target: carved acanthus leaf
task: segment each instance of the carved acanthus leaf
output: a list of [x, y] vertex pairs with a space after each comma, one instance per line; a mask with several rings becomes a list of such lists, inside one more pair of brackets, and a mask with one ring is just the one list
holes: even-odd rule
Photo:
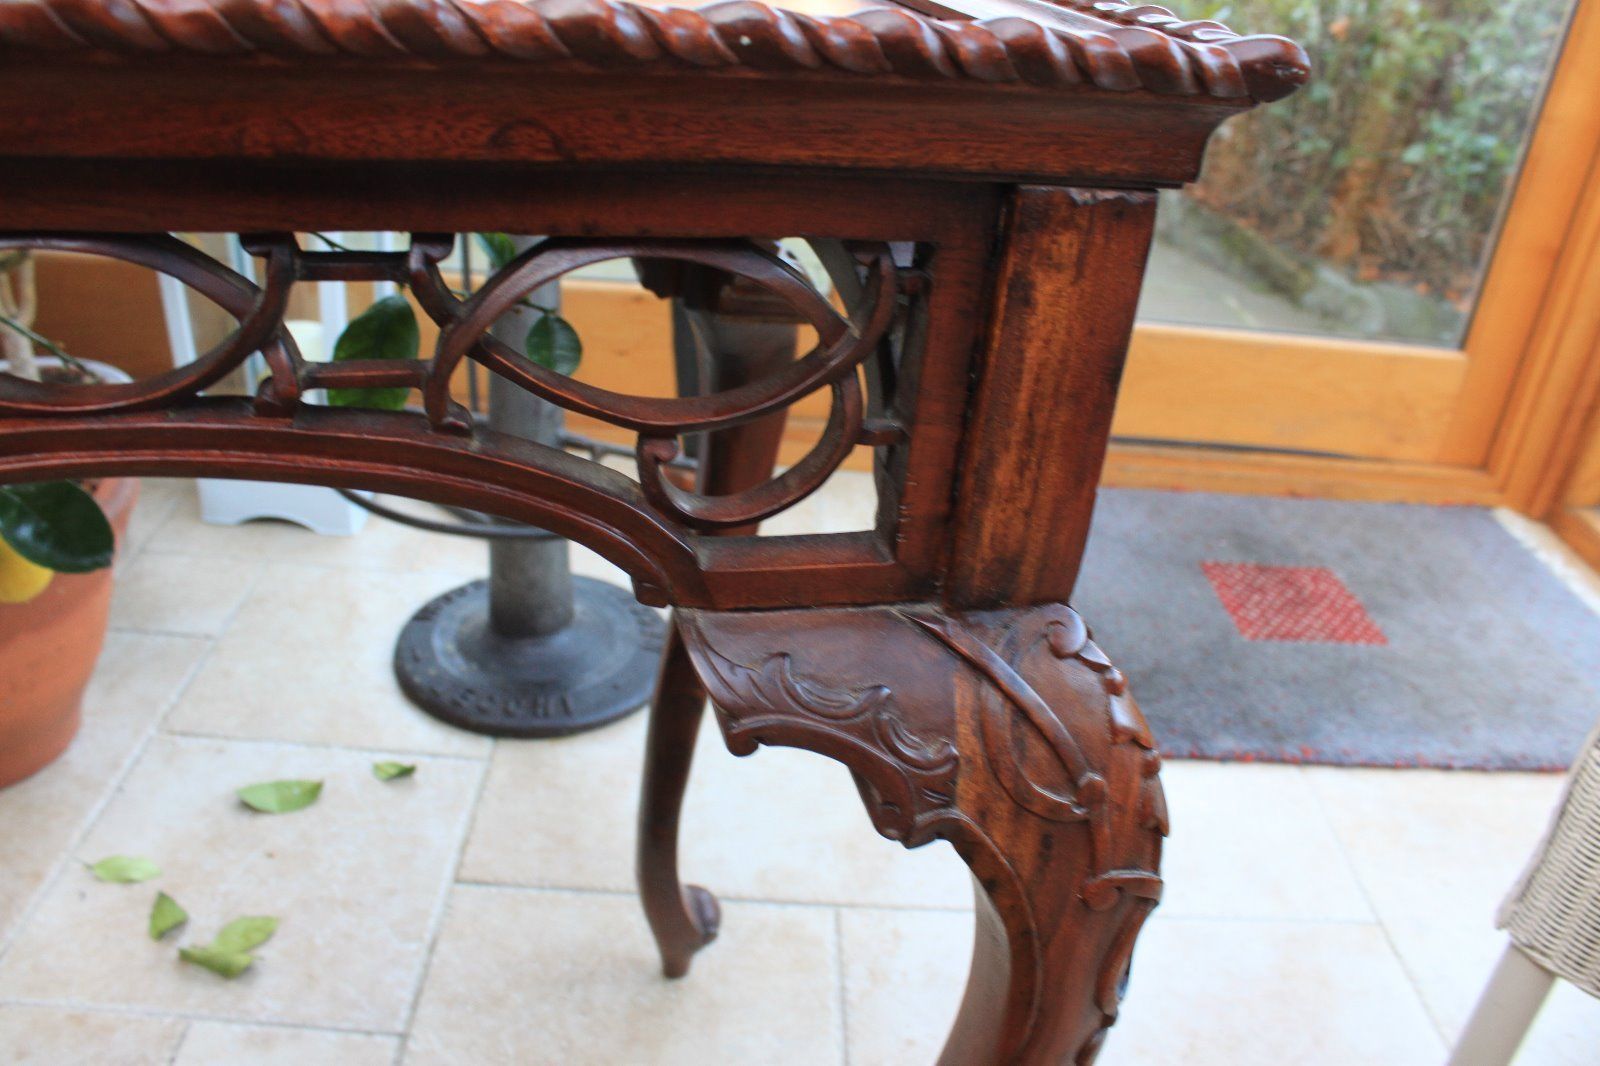
[[910, 843], [921, 843], [924, 828], [953, 803], [959, 759], [955, 746], [946, 738], [927, 739], [908, 726], [890, 688], [880, 684], [844, 689], [796, 673], [792, 656], [784, 652], [771, 653], [757, 667], [736, 661], [710, 645], [692, 619], [684, 619], [685, 634], [723, 719], [730, 746], [804, 742], [838, 757], [853, 769], [876, 826], [884, 835]]

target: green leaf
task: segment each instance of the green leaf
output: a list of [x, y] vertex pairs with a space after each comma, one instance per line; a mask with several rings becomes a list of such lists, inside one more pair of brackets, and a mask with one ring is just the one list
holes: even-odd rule
[[244, 953], [256, 948], [271, 938], [279, 923], [278, 918], [267, 916], [248, 916], [236, 919], [225, 926], [214, 939], [211, 947], [219, 951]]
[[[420, 352], [420, 333], [414, 311], [403, 295], [392, 295], [379, 300], [349, 323], [335, 344], [333, 359], [335, 363], [356, 360], [415, 360]], [[405, 388], [383, 388], [329, 389], [329, 402], [336, 406], [399, 410], [405, 407], [411, 390]]]
[[237, 796], [247, 806], [262, 813], [289, 813], [303, 809], [316, 802], [322, 789], [322, 781], [298, 780], [284, 780], [256, 784], [239, 789]]
[[201, 966], [227, 979], [235, 979], [252, 965], [254, 958], [248, 952], [229, 951], [212, 945], [208, 946], [179, 949], [179, 956], [182, 960]]
[[375, 776], [381, 781], [388, 781], [413, 775], [416, 770], [416, 764], [406, 764], [394, 761], [382, 761], [373, 763], [372, 770]]
[[94, 498], [77, 484], [66, 481], [0, 486], [0, 537], [25, 558], [41, 566], [62, 573], [84, 573], [104, 568], [111, 563], [115, 544], [113, 530]]
[[547, 310], [534, 322], [525, 339], [525, 351], [529, 359], [539, 365], [560, 374], [569, 375], [577, 371], [582, 355], [582, 342], [577, 332], [562, 316]]
[[152, 940], [159, 940], [169, 932], [186, 922], [189, 916], [182, 906], [164, 892], [160, 892], [156, 898], [149, 919], [149, 934]]
[[161, 869], [152, 861], [146, 858], [125, 856], [110, 856], [95, 863], [89, 868], [100, 881], [111, 883], [140, 883], [161, 875]]
[[254, 958], [249, 952], [264, 943], [273, 935], [279, 923], [278, 918], [267, 916], [247, 916], [236, 919], [224, 926], [209, 945], [179, 949], [179, 956], [183, 960], [203, 967], [228, 979], [236, 978], [252, 965]]
[[504, 233], [476, 233], [475, 237], [488, 257], [493, 270], [498, 271], [518, 255], [512, 238]]

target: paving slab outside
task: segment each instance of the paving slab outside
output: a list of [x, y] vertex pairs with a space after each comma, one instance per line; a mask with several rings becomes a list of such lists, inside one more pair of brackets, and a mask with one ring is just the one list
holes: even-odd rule
[[[845, 770], [810, 754], [772, 749], [738, 760], [705, 735], [686, 816], [685, 875], [723, 898], [724, 931], [683, 982], [663, 981], [631, 885], [633, 800], [644, 731], [640, 718], [562, 741], [494, 742], [441, 727], [406, 704], [389, 671], [393, 641], [403, 618], [437, 592], [482, 575], [482, 547], [374, 522], [355, 539], [322, 538], [274, 523], [222, 529], [200, 524], [191, 483], [149, 481], [121, 562], [112, 636], [87, 703], [84, 732], [59, 763], [0, 798], [0, 1063], [289, 1066], [730, 1063], [878, 1066], [931, 1064], [955, 1010], [971, 947], [970, 891], [960, 860], [942, 843], [911, 853], [873, 835]], [[1537, 841], [1561, 787], [1560, 775], [1334, 768], [1178, 761], [1164, 770], [1174, 827], [1164, 866], [1168, 894], [1140, 943], [1130, 995], [1101, 1060], [1107, 1066], [1437, 1066], [1504, 945], [1492, 912]], [[1525, 1066], [1593, 1066], [1600, 1041], [1600, 1003], [1559, 984], [1518, 1059]], [[176, 959], [176, 944], [202, 940], [239, 914], [277, 914], [283, 922], [250, 971], [231, 983]], [[232, 797], [237, 786], [281, 776], [324, 779], [321, 801], [295, 815], [251, 816]], [[163, 875], [142, 885], [100, 884], [83, 866], [113, 853], [149, 855]], [[191, 924], [158, 945], [146, 936], [145, 917], [158, 889], [186, 905]], [[867, 479], [841, 474], [816, 509], [850, 515], [866, 507]], [[388, 758], [417, 764], [414, 777], [379, 783], [369, 765]], [[607, 564], [579, 549], [579, 572], [620, 578]]]

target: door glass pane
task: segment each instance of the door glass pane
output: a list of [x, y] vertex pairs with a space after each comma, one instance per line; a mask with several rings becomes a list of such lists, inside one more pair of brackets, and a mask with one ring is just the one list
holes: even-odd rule
[[1458, 346], [1465, 333], [1496, 232], [1573, 6], [1569, 0], [1190, 0], [1183, 14], [1282, 33], [1304, 43], [1313, 60], [1313, 80], [1296, 94], [1227, 123], [1212, 140], [1201, 182], [1184, 191], [1164, 194], [1141, 315], [1150, 320]]

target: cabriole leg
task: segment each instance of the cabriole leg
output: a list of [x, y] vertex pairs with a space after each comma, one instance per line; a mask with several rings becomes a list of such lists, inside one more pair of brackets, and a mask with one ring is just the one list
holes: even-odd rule
[[687, 653], [676, 623], [672, 625], [663, 651], [662, 664], [650, 712], [638, 831], [637, 880], [645, 911], [662, 956], [664, 975], [675, 978], [687, 974], [693, 954], [715, 938], [720, 920], [718, 904], [710, 893], [696, 885], [681, 886], [678, 875], [677, 850], [679, 821], [706, 695]]
[[1138, 931], [1160, 897], [1159, 856], [1167, 819], [1151, 737], [1120, 673], [1107, 661], [1076, 614], [1063, 604], [952, 615], [928, 605], [767, 612], [680, 612], [681, 634], [714, 703], [730, 750], [745, 755], [764, 743], [802, 747], [835, 758], [851, 768], [876, 829], [911, 847], [947, 838], [973, 871], [977, 888], [978, 931], [967, 994], [941, 1060], [947, 1066], [1090, 1064], [1116, 1016]]
[[[680, 884], [677, 859], [679, 822], [707, 694], [690, 660], [675, 620], [670, 629], [651, 706], [640, 802], [636, 874], [641, 899], [662, 956], [665, 976], [675, 978], [687, 974], [693, 954], [715, 938], [721, 915], [714, 897], [702, 887]], [[727, 390], [776, 372], [794, 358], [797, 333], [793, 323], [745, 320], [720, 276], [647, 278], [657, 289], [686, 289], [728, 310], [712, 311], [675, 300], [675, 342], [685, 393]], [[781, 413], [708, 436], [699, 449], [700, 469], [696, 490], [711, 495], [733, 493], [761, 483], [771, 475], [784, 429], [785, 415]], [[753, 527], [726, 532], [756, 532]]]

